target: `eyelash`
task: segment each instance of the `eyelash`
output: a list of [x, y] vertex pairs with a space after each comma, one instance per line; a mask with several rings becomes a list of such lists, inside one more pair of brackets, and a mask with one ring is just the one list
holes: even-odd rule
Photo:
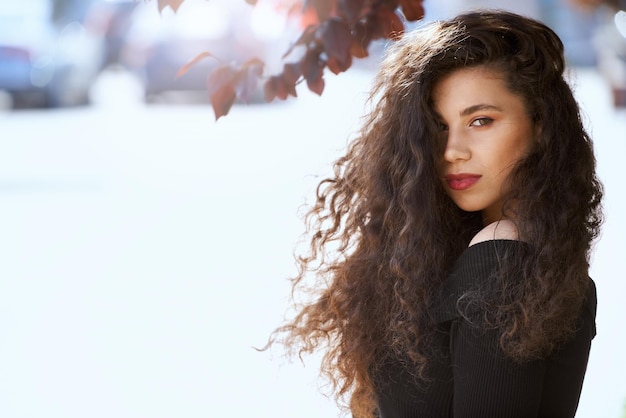
[[[470, 126], [475, 126], [480, 127], [488, 125], [492, 122], [493, 122], [493, 119], [486, 117], [481, 117], [473, 120], [470, 124]], [[474, 123], [478, 122], [480, 121], [482, 123], [476, 124]]]
[[[471, 121], [470, 125], [469, 126], [481, 127], [489, 125], [493, 120], [492, 118], [486, 117], [480, 117]], [[439, 130], [443, 132], [448, 131], [448, 126], [443, 123], [439, 123]], [[477, 124], [476, 123], [476, 122], [481, 122]]]

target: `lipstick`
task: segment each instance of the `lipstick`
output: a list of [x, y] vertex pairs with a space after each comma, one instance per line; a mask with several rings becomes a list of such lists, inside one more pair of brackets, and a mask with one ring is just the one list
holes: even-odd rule
[[482, 175], [461, 173], [462, 174], [449, 174], [445, 176], [445, 180], [451, 189], [460, 191], [465, 190], [469, 188], [475, 184], [481, 177]]

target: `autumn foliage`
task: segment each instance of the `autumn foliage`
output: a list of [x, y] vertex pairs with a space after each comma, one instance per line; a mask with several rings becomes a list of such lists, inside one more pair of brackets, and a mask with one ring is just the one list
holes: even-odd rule
[[[207, 83], [210, 100], [217, 119], [227, 114], [236, 100], [248, 101], [262, 82], [266, 101], [277, 99], [285, 100], [290, 96], [297, 97], [296, 85], [305, 81], [309, 90], [321, 95], [325, 87], [324, 74], [326, 69], [336, 74], [349, 70], [354, 59], [367, 57], [371, 42], [378, 39], [396, 39], [403, 35], [405, 22], [419, 20], [424, 16], [423, 0], [291, 0], [290, 10], [302, 26], [302, 33], [285, 53], [284, 57], [286, 62], [279, 73], [268, 75], [264, 73], [265, 63], [256, 57], [245, 62], [222, 64], [210, 72]], [[158, 0], [159, 11], [168, 6], [176, 12], [185, 0]], [[179, 71], [179, 75], [184, 74], [190, 66], [201, 60], [211, 56], [210, 50], [197, 56]], [[288, 60], [296, 48], [301, 52], [295, 60]], [[254, 8], [258, 0], [244, 0]], [[284, 4], [286, 0], [275, 0]]]

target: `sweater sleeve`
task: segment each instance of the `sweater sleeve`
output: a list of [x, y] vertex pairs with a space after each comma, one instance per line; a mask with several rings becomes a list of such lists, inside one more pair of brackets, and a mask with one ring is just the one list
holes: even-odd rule
[[527, 418], [534, 417], [573, 417], [577, 407], [588, 358], [591, 340], [595, 335], [595, 306], [596, 302], [595, 285], [591, 282], [587, 303], [579, 319], [578, 331], [568, 343], [545, 358], [521, 363], [514, 361], [503, 352], [499, 344], [499, 331], [491, 329], [484, 330], [469, 322], [458, 313], [456, 301], [465, 290], [472, 288], [476, 280], [488, 280], [498, 266], [498, 253], [510, 246], [524, 244], [503, 241], [483, 244], [476, 248], [471, 248], [460, 258], [449, 283], [444, 291], [439, 320], [450, 323], [450, 359], [453, 377], [453, 417], [458, 418], [495, 417]]
[[[451, 348], [451, 362], [453, 377], [453, 409], [455, 418], [495, 417], [528, 418], [534, 417], [567, 418], [574, 417], [578, 404], [588, 361], [591, 341], [595, 335], [595, 315], [585, 307], [579, 320], [579, 328], [571, 340], [546, 358], [522, 363], [518, 363], [505, 356], [498, 343], [498, 333], [494, 330], [481, 331], [461, 318], [453, 320], [450, 328]], [[595, 305], [595, 286], [591, 286], [588, 305]]]

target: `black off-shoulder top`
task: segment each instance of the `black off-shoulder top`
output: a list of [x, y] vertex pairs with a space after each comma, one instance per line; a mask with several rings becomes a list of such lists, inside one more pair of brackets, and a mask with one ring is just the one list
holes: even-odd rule
[[498, 268], [500, 259], [507, 250], [525, 244], [518, 241], [497, 240], [481, 242], [466, 249], [457, 261], [442, 290], [441, 297], [436, 304], [437, 332], [432, 341], [432, 354], [426, 370], [428, 381], [417, 380], [411, 372], [410, 361], [397, 357], [387, 360], [374, 377], [377, 390], [378, 414], [380, 418], [487, 418], [574, 417], [577, 408], [588, 360], [591, 341], [595, 335], [596, 297], [595, 285], [591, 279], [586, 304], [580, 315], [577, 331], [571, 340], [544, 359], [518, 363], [506, 356], [499, 347], [497, 330], [482, 330], [462, 316], [456, 306], [458, 299], [468, 290], [484, 287]]

